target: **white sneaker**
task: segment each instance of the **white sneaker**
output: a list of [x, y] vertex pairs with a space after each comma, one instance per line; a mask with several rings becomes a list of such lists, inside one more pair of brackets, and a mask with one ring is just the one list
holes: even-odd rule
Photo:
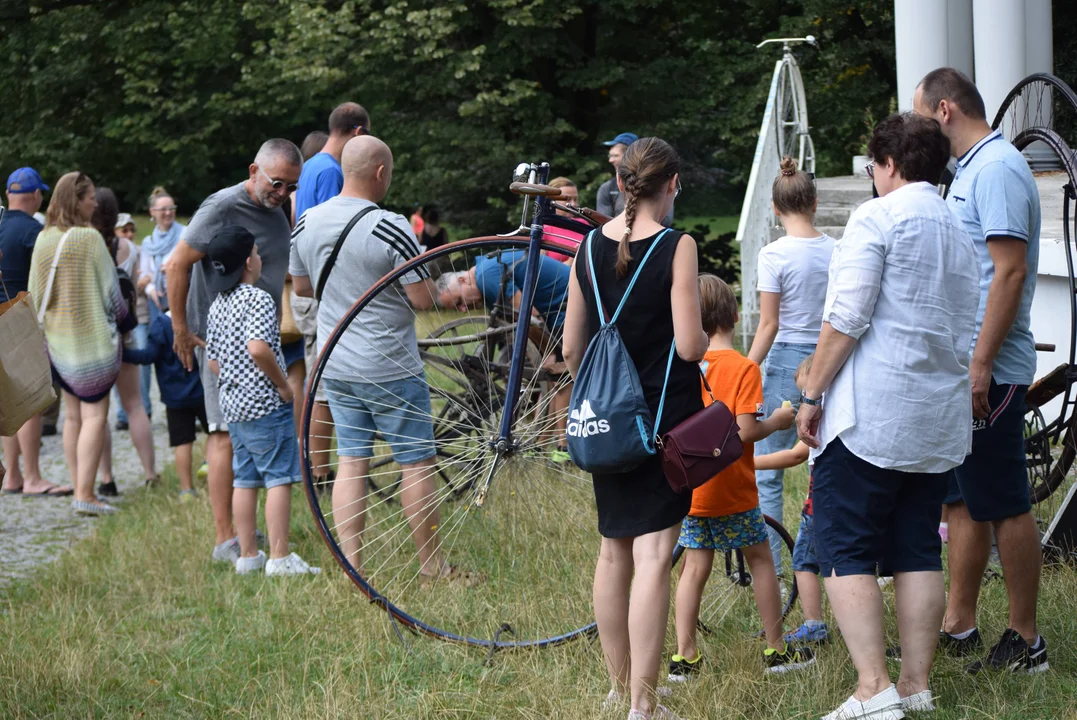
[[685, 720], [666, 707], [659, 704], [655, 708], [650, 715], [646, 714], [642, 711], [638, 710], [631, 710], [628, 716], [628, 720]]
[[299, 556], [294, 552], [283, 558], [277, 559], [270, 559], [265, 566], [265, 571], [267, 576], [279, 575], [284, 576], [308, 574], [320, 574], [321, 568], [310, 566]]
[[905, 711], [918, 712], [934, 712], [936, 709], [930, 689], [928, 689], [909, 696], [901, 698], [902, 708]]
[[822, 720], [902, 720], [905, 716], [902, 707], [902, 702], [895, 685], [891, 684], [887, 689], [863, 703], [851, 695], [840, 707], [823, 717]]
[[262, 571], [267, 565], [267, 561], [265, 553], [259, 549], [256, 556], [252, 557], [240, 557], [236, 562], [236, 574], [247, 574]]
[[226, 562], [234, 565], [241, 555], [238, 537], [234, 537], [215, 546], [212, 555], [212, 559], [216, 562], [224, 563]]

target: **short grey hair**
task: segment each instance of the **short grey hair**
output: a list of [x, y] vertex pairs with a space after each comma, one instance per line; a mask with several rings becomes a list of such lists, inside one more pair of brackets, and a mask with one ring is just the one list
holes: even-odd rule
[[303, 157], [299, 148], [289, 140], [280, 138], [274, 138], [264, 142], [257, 152], [254, 162], [260, 166], [274, 164], [278, 162], [283, 162], [288, 165], [302, 168], [303, 162]]
[[443, 274], [435, 280], [435, 286], [439, 294], [443, 293], [450, 290], [455, 290], [460, 284], [461, 278], [469, 273], [466, 271], [450, 271]]

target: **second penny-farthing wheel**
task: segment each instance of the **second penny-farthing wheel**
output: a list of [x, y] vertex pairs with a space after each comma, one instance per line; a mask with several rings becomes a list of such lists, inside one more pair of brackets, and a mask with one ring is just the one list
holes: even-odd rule
[[[1052, 359], [1041, 353], [1037, 379], [1027, 394], [1026, 449], [1031, 499], [1043, 531], [1060, 506], [1064, 493], [1056, 491], [1073, 479], [1070, 473], [1077, 451], [1077, 363], [1077, 285], [1075, 281], [1074, 240], [1077, 235], [1077, 159], [1074, 148], [1077, 143], [1077, 94], [1062, 81], [1050, 74], [1035, 74], [1026, 78], [1011, 91], [1003, 103], [993, 123], [1017, 149], [1032, 152], [1049, 159], [1039, 176], [1041, 207], [1051, 212], [1045, 212], [1040, 254], [1041, 275], [1046, 264], [1056, 265], [1064, 262], [1066, 271], [1064, 292], [1059, 293], [1056, 322], [1063, 318], [1068, 321], [1053, 343], [1037, 343], [1037, 351], [1058, 355]], [[1053, 292], [1042, 283], [1036, 293]], [[1056, 223], [1059, 203], [1062, 217], [1061, 228]], [[1049, 195], [1043, 191], [1049, 185]]]

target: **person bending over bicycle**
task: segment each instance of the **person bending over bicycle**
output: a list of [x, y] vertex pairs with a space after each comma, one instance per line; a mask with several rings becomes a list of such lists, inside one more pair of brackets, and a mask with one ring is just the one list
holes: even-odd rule
[[[512, 308], [519, 308], [526, 271], [526, 250], [517, 250], [478, 256], [470, 270], [446, 273], [438, 281], [438, 305], [463, 311], [475, 307], [497, 308], [501, 306], [506, 307], [511, 298]], [[540, 257], [540, 265], [536, 284], [533, 311], [544, 323], [550, 352], [543, 351], [543, 368], [552, 373], [558, 374], [566, 372], [561, 340], [571, 267], [546, 255]], [[564, 433], [571, 392], [570, 383], [556, 391], [550, 405], [550, 411], [556, 420], [557, 446], [549, 458], [556, 463], [570, 462]]]

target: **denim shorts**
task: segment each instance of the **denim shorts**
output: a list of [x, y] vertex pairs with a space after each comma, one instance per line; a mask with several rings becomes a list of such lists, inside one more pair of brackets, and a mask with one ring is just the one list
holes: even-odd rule
[[946, 504], [964, 503], [971, 518], [979, 522], [998, 521], [1024, 514], [1031, 509], [1024, 438], [1025, 426], [1025, 399], [1027, 385], [999, 385], [992, 379], [987, 398], [992, 411], [990, 418], [973, 420], [973, 439], [972, 452], [952, 474]]
[[839, 438], [834, 438], [815, 460], [813, 474], [813, 508], [817, 558], [822, 576], [883, 575], [905, 572], [942, 571], [941, 540], [938, 530], [943, 501], [946, 496], [950, 472], [934, 473], [916, 473], [878, 467], [854, 455]]
[[355, 382], [323, 378], [338, 441], [337, 454], [342, 457], [369, 458], [374, 455], [375, 441], [379, 437], [389, 445], [395, 461], [403, 466], [413, 464], [435, 457], [429, 386], [424, 375], [377, 383]]
[[813, 516], [802, 512], [800, 525], [796, 538], [792, 556], [792, 564], [794, 572], [807, 572], [819, 575], [820, 567], [816, 555], [815, 545], [814, 522]]
[[248, 489], [268, 488], [300, 482], [299, 451], [294, 422], [292, 404], [288, 403], [261, 418], [251, 421], [229, 423], [228, 430], [233, 448], [233, 488]]
[[731, 515], [716, 517], [703, 517], [687, 516], [682, 523], [678, 544], [687, 549], [702, 549], [723, 552], [733, 551], [767, 542], [767, 528], [761, 510], [757, 507], [748, 511]]

